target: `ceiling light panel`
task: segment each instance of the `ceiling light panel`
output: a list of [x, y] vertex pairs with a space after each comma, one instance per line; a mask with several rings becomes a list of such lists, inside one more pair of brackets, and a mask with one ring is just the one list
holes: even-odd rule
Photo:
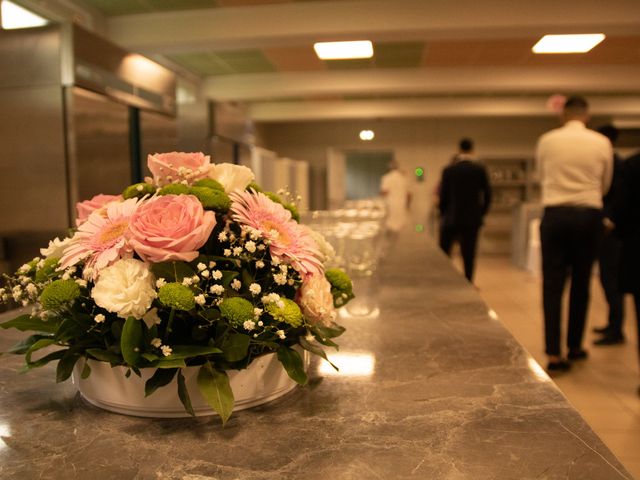
[[48, 20], [14, 3], [7, 0], [3, 0], [0, 2], [2, 25], [2, 29], [15, 29], [37, 27], [45, 25], [49, 23]]
[[371, 58], [373, 55], [373, 46], [371, 41], [348, 41], [344, 42], [320, 42], [314, 44], [314, 49], [319, 58], [323, 60], [352, 59], [363, 58]]
[[554, 35], [545, 35], [533, 46], [532, 51], [538, 54], [573, 53], [585, 53], [591, 50], [605, 39], [605, 34], [597, 33], [599, 34]]

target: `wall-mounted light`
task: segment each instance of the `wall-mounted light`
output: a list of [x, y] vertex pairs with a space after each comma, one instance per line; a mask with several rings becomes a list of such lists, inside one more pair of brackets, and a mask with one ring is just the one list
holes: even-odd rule
[[37, 27], [45, 25], [49, 23], [48, 20], [8, 0], [2, 0], [0, 4], [1, 12], [0, 16], [2, 21], [2, 29], [15, 29]]
[[359, 138], [364, 141], [372, 141], [375, 136], [374, 132], [371, 130], [361, 130], [359, 134]]
[[323, 60], [355, 59], [360, 58], [371, 58], [373, 55], [373, 46], [371, 41], [364, 41], [325, 42], [314, 43], [314, 49], [318, 57]]
[[560, 35], [544, 35], [532, 48], [533, 52], [539, 54], [570, 53], [585, 53], [591, 50], [605, 39], [605, 35], [601, 33], [596, 34], [582, 34]]

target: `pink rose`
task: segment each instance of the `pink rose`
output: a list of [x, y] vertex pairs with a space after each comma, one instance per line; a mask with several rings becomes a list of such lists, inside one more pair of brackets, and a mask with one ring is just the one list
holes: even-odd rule
[[88, 200], [76, 204], [77, 215], [76, 224], [78, 226], [85, 222], [90, 215], [92, 213], [97, 210], [114, 201], [122, 201], [122, 196], [118, 195], [109, 195], [99, 194]]
[[331, 293], [331, 286], [323, 274], [315, 274], [306, 277], [298, 291], [296, 297], [296, 302], [300, 307], [302, 312], [311, 324], [318, 324], [328, 326], [335, 320], [337, 314], [333, 302], [333, 297]]
[[131, 237], [130, 242], [137, 254], [146, 261], [155, 263], [175, 260], [184, 261], [191, 261], [199, 255], [198, 249], [205, 244], [216, 224], [215, 214], [210, 211], [205, 211], [197, 198], [190, 195], [165, 195], [152, 198], [140, 205], [131, 219], [130, 226]]
[[171, 183], [179, 183], [185, 180], [190, 184], [199, 179], [205, 178], [208, 176], [210, 168], [210, 157], [200, 152], [194, 153], [174, 152], [148, 155], [148, 167], [153, 175], [155, 184], [161, 186]]

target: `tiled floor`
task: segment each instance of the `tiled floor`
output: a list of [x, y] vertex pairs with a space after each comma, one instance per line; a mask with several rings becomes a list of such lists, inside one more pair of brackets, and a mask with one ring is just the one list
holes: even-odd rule
[[[636, 392], [640, 382], [636, 340], [636, 324], [631, 298], [627, 298], [625, 328], [627, 343], [619, 346], [595, 347], [591, 344], [595, 336], [591, 333], [591, 328], [605, 324], [607, 306], [599, 283], [594, 276], [591, 303], [584, 346], [590, 351], [590, 358], [575, 365], [570, 372], [554, 377], [555, 382], [595, 431], [636, 478], [640, 479], [640, 398]], [[480, 294], [490, 308], [496, 312], [503, 323], [542, 366], [546, 365], [543, 343], [543, 327], [540, 277], [512, 266], [509, 257], [479, 257], [475, 282]], [[460, 270], [460, 262], [454, 259], [454, 263]]]

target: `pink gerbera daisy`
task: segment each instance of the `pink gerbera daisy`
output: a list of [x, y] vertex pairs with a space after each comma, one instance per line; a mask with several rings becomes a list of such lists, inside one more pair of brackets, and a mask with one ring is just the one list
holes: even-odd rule
[[305, 275], [322, 272], [322, 265], [319, 259], [320, 254], [315, 243], [309, 234], [291, 218], [291, 213], [281, 205], [272, 201], [263, 194], [252, 190], [250, 191], [237, 191], [230, 194], [232, 201], [231, 211], [233, 219], [241, 224], [252, 228], [260, 233], [262, 237], [269, 241], [270, 252], [272, 256], [291, 266], [301, 275]]
[[100, 270], [118, 259], [131, 257], [133, 250], [128, 242], [129, 226], [131, 217], [138, 207], [138, 200], [134, 198], [120, 202], [116, 201], [108, 204], [103, 208], [92, 213], [84, 223], [78, 227], [77, 231], [64, 251], [60, 264], [62, 270], [72, 266], [84, 259], [88, 259], [85, 263], [85, 270], [91, 272], [91, 277], [96, 278]]

